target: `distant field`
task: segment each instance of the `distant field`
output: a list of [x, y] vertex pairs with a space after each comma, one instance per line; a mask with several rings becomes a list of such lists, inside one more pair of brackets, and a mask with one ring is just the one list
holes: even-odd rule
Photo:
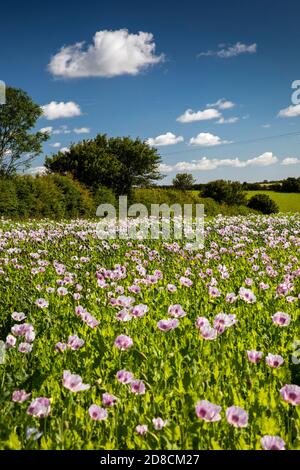
[[300, 212], [300, 193], [280, 193], [273, 191], [265, 191], [247, 191], [247, 197], [250, 198], [256, 194], [266, 194], [277, 203], [281, 212]]

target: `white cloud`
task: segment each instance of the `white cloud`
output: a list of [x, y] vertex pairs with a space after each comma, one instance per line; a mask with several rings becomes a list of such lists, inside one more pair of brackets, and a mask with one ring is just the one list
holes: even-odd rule
[[235, 123], [239, 121], [239, 118], [238, 117], [234, 117], [226, 118], [222, 117], [216, 122], [219, 124], [230, 124]]
[[285, 117], [283, 118], [291, 117], [295, 117], [300, 116], [300, 104], [296, 104], [298, 105], [291, 105], [288, 107], [284, 109], [280, 110], [280, 111], [278, 114], [279, 117]]
[[83, 128], [75, 128], [74, 131], [76, 134], [88, 134], [90, 133], [90, 129], [86, 127], [81, 127]]
[[233, 108], [235, 105], [236, 104], [231, 101], [227, 100], [225, 98], [219, 99], [217, 102], [205, 105], [209, 108], [217, 107], [219, 109], [224, 110]]
[[41, 133], [50, 134], [53, 132], [53, 128], [52, 126], [48, 126], [48, 127], [41, 128], [40, 131]]
[[60, 149], [60, 152], [63, 153], [69, 152], [70, 148], [69, 150], [69, 147], [64, 147]]
[[38, 167], [33, 167], [26, 170], [26, 174], [32, 175], [33, 176], [38, 175], [42, 175], [47, 173], [47, 171], [46, 167], [42, 166], [36, 166]]
[[190, 144], [199, 146], [208, 147], [231, 143], [230, 141], [226, 141], [226, 140], [222, 141], [220, 137], [210, 133], [205, 133], [201, 132], [197, 136], [190, 139]]
[[209, 159], [206, 157], [202, 157], [200, 160], [184, 161], [179, 162], [172, 166], [163, 164], [161, 166], [161, 171], [164, 173], [169, 173], [173, 171], [209, 171], [214, 170], [221, 167], [244, 168], [250, 166], [268, 166], [276, 163], [278, 160], [276, 156], [274, 156], [272, 152], [267, 152], [255, 158], [244, 160], [240, 160], [239, 158], [229, 159], [231, 158], [221, 159]]
[[163, 164], [163, 163], [159, 165], [159, 170], [162, 174], [167, 173], [169, 173], [173, 171], [173, 167], [171, 165]]
[[53, 130], [53, 134], [55, 135], [66, 134], [70, 134], [71, 132], [68, 127], [69, 126], [63, 125], [58, 129]]
[[288, 166], [288, 165], [292, 165], [300, 163], [300, 159], [293, 157], [288, 157], [284, 159], [281, 163], [281, 165]]
[[197, 111], [193, 111], [192, 109], [187, 109], [182, 115], [177, 118], [177, 121], [182, 123], [186, 123], [198, 121], [209, 120], [218, 118], [222, 117], [219, 111], [215, 109], [211, 109], [209, 108], [202, 111], [201, 110]]
[[153, 146], [157, 146], [155, 147], [162, 146], [173, 145], [184, 141], [184, 138], [181, 136], [177, 136], [170, 132], [165, 133], [167, 134], [160, 135], [154, 138], [151, 138], [147, 139], [147, 141], [148, 145]]
[[72, 101], [68, 102], [59, 102], [53, 101], [46, 105], [42, 106], [43, 114], [44, 112], [44, 117], [48, 120], [52, 120], [64, 118], [70, 118], [82, 115], [81, 114], [81, 110], [78, 104]]
[[164, 61], [164, 55], [155, 55], [155, 49], [156, 47], [151, 33], [141, 31], [136, 34], [129, 33], [127, 29], [121, 29], [113, 31], [104, 30], [96, 32], [93, 39], [93, 43], [88, 45], [82, 42], [67, 46], [62, 47], [58, 53], [53, 56], [48, 67], [51, 73], [57, 76], [70, 78], [79, 77], [112, 77], [127, 74], [132, 75], [136, 75], [149, 66]]
[[265, 128], [270, 128], [271, 126], [271, 125], [267, 123], [268, 124], [264, 124], [260, 127]]
[[257, 44], [255, 43], [247, 45], [243, 43], [239, 42], [235, 43], [237, 44], [231, 45], [227, 45], [225, 44], [219, 45], [219, 49], [214, 51], [210, 50], [209, 51], [200, 53], [197, 57], [208, 56], [216, 56], [220, 58], [228, 58], [237, 56], [243, 54], [253, 54], [257, 52]]
[[60, 142], [56, 142], [52, 144], [49, 144], [52, 146], [50, 147], [57, 148], [61, 147], [61, 143]]

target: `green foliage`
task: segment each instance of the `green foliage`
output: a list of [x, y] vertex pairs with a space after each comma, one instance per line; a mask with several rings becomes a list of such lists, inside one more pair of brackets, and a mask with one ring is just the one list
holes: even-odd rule
[[117, 204], [116, 197], [112, 190], [109, 188], [102, 186], [100, 186], [94, 190], [93, 196], [95, 204], [97, 207], [102, 204], [110, 204], [114, 206], [118, 205]]
[[184, 190], [192, 189], [192, 188], [196, 181], [192, 174], [186, 173], [179, 173], [174, 178], [172, 183], [174, 188]]
[[83, 217], [94, 216], [96, 209], [94, 201], [89, 191], [79, 183], [68, 176], [55, 175], [35, 176], [16, 176], [12, 178], [0, 178], [0, 216], [23, 218], [41, 218], [48, 217], [53, 219]]
[[234, 181], [217, 180], [207, 183], [202, 191], [202, 197], [209, 197], [215, 200], [220, 203], [222, 202], [231, 205], [246, 205], [246, 199], [243, 187], [241, 183]]
[[300, 178], [295, 178], [289, 177], [291, 178], [288, 178], [282, 182], [280, 189], [281, 192], [292, 193], [299, 193], [300, 191]]
[[6, 90], [6, 105], [0, 105], [0, 175], [12, 175], [21, 167], [28, 167], [30, 163], [42, 150], [42, 143], [46, 141], [49, 137], [47, 134], [39, 132], [33, 133], [28, 132], [35, 126], [37, 120], [42, 114], [42, 110], [40, 106], [34, 103], [30, 97], [22, 90], [9, 87]]
[[132, 140], [130, 137], [118, 138], [109, 138], [105, 135], [98, 134], [95, 139], [87, 140], [71, 145], [70, 150], [64, 153], [59, 152], [55, 155], [46, 158], [46, 167], [52, 172], [64, 174], [69, 173], [88, 187], [95, 190], [100, 186], [104, 186], [112, 189], [117, 195], [128, 194], [134, 186], [148, 186], [154, 181], [161, 178], [158, 167], [161, 160], [156, 149], [150, 147], [144, 142], [139, 139]]
[[279, 208], [275, 201], [272, 200], [268, 195], [262, 194], [257, 194], [252, 197], [249, 201], [247, 205], [248, 205], [248, 207], [258, 211], [264, 214], [268, 214], [277, 213], [279, 212]]

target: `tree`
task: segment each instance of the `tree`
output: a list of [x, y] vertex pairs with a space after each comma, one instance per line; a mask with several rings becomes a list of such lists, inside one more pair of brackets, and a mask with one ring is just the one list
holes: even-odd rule
[[268, 195], [262, 194], [256, 194], [249, 200], [248, 204], [247, 204], [249, 208], [256, 210], [265, 214], [279, 213], [279, 208], [275, 201], [271, 199]]
[[186, 190], [191, 189], [196, 182], [196, 181], [192, 174], [184, 173], [178, 173], [173, 180], [173, 184], [174, 188], [182, 190]]
[[300, 192], [300, 178], [296, 178], [290, 177], [282, 181], [281, 190], [283, 192], [289, 193], [298, 192], [296, 193]]
[[111, 188], [118, 195], [125, 194], [129, 194], [133, 187], [146, 187], [152, 184], [156, 180], [162, 179], [159, 170], [159, 166], [161, 159], [156, 149], [150, 147], [147, 143], [137, 139], [134, 140], [128, 137], [120, 138], [109, 138], [104, 134], [98, 134], [95, 139], [87, 140], [71, 145], [70, 150], [64, 153], [60, 152], [50, 157], [46, 157], [46, 168], [53, 172], [64, 174], [71, 173], [73, 177], [86, 185], [96, 191], [98, 187], [103, 187]]
[[37, 120], [42, 114], [42, 110], [40, 106], [34, 103], [30, 97], [22, 90], [8, 87], [6, 90], [6, 104], [0, 105], [0, 175], [12, 176], [18, 169], [28, 167], [33, 159], [41, 153], [42, 149], [42, 143], [50, 137], [47, 134], [39, 132], [33, 133], [28, 132], [35, 126]]
[[219, 202], [223, 202], [229, 205], [246, 205], [246, 198], [243, 186], [241, 183], [222, 180], [217, 180], [207, 183], [202, 191], [202, 196], [211, 198]]

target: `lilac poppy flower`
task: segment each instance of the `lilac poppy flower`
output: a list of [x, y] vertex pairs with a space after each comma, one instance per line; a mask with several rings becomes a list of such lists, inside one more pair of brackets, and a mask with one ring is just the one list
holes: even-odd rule
[[253, 350], [248, 350], [247, 352], [248, 360], [252, 363], [257, 363], [261, 360], [263, 356], [263, 352], [261, 352]]
[[177, 291], [177, 287], [176, 286], [172, 284], [169, 284], [168, 283], [167, 288], [170, 293], [175, 293]]
[[221, 419], [221, 417], [220, 412], [222, 408], [218, 405], [216, 405], [206, 400], [202, 400], [197, 403], [196, 408], [196, 414], [198, 418], [208, 422], [213, 422], [222, 420]]
[[285, 386], [281, 388], [280, 392], [283, 399], [285, 401], [295, 406], [300, 404], [300, 386], [297, 385], [287, 384]]
[[27, 414], [41, 419], [49, 416], [51, 409], [50, 403], [50, 399], [44, 397], [40, 397], [32, 401], [27, 410]]
[[13, 320], [18, 321], [18, 322], [22, 321], [27, 318], [26, 317], [25, 313], [21, 312], [13, 312], [11, 316], [12, 316]]
[[291, 319], [289, 315], [283, 312], [277, 312], [271, 317], [274, 324], [282, 327], [287, 326], [290, 324]]
[[141, 436], [143, 436], [147, 434], [148, 430], [148, 426], [146, 425], [137, 425], [135, 429], [137, 434]]
[[261, 438], [261, 443], [264, 450], [285, 450], [285, 441], [279, 437], [278, 436], [274, 436], [266, 435]]
[[108, 393], [104, 393], [102, 396], [102, 402], [103, 406], [110, 407], [111, 407], [117, 404], [118, 400], [114, 395]]
[[237, 298], [237, 296], [233, 293], [228, 293], [226, 296], [225, 301], [228, 303], [232, 304], [236, 302]]
[[28, 400], [31, 395], [31, 393], [27, 393], [23, 390], [17, 390], [13, 392], [12, 397], [12, 401], [18, 403], [23, 403]]
[[197, 328], [201, 330], [203, 329], [201, 328], [205, 328], [210, 326], [209, 320], [205, 317], [198, 317], [195, 324], [196, 328]]
[[133, 341], [129, 336], [123, 335], [121, 335], [117, 337], [114, 343], [115, 347], [123, 351], [127, 350], [133, 346]]
[[144, 382], [140, 380], [133, 380], [131, 383], [131, 392], [135, 394], [145, 394], [146, 388]]
[[90, 328], [94, 329], [99, 326], [100, 322], [94, 317], [89, 313], [87, 312], [85, 312], [82, 317], [83, 322], [87, 324]]
[[157, 324], [158, 329], [165, 332], [171, 331], [179, 326], [179, 321], [176, 319], [170, 319], [168, 320], [160, 320]]
[[152, 421], [154, 428], [157, 431], [162, 430], [168, 423], [168, 421], [163, 419], [159, 417], [160, 418], [154, 418]]
[[60, 342], [58, 342], [55, 346], [55, 350], [58, 352], [64, 352], [67, 348], [68, 347], [67, 344]]
[[180, 304], [174, 304], [176, 305], [171, 305], [168, 310], [168, 314], [173, 317], [176, 318], [181, 318], [186, 316], [186, 312], [185, 312]]
[[243, 409], [239, 407], [235, 406], [230, 406], [226, 411], [226, 416], [228, 423], [234, 426], [235, 427], [242, 428], [247, 426], [248, 424], [248, 413]]
[[282, 356], [278, 355], [274, 355], [270, 353], [269, 353], [266, 358], [266, 364], [273, 368], [279, 368], [284, 362], [284, 360]]
[[6, 347], [9, 348], [14, 348], [16, 344], [16, 338], [12, 335], [8, 335], [6, 338]]
[[200, 330], [201, 332], [201, 337], [206, 340], [215, 340], [217, 337], [218, 331], [213, 328], [209, 326], [205, 327], [204, 327]]
[[125, 370], [121, 370], [117, 372], [116, 377], [119, 382], [123, 384], [129, 384], [133, 381], [134, 377], [133, 373]]
[[75, 336], [69, 336], [67, 345], [69, 349], [74, 350], [78, 350], [83, 347], [85, 343], [84, 340], [80, 339], [78, 336], [74, 335]]
[[76, 392], [88, 390], [91, 386], [88, 384], [83, 384], [82, 379], [79, 375], [74, 375], [69, 372], [71, 371], [64, 371], [63, 376], [63, 386], [73, 392]]
[[117, 313], [115, 318], [119, 321], [126, 322], [128, 322], [132, 320], [132, 317], [127, 309], [124, 309]]
[[20, 343], [18, 349], [19, 352], [22, 353], [26, 354], [32, 352], [32, 350], [33, 346], [31, 344], [27, 343]]
[[218, 288], [211, 286], [209, 286], [209, 295], [214, 298], [220, 297], [221, 295], [221, 293]]
[[35, 305], [43, 309], [43, 308], [47, 308], [49, 306], [49, 302], [42, 298], [36, 300]]
[[193, 285], [193, 281], [186, 277], [181, 277], [179, 280], [180, 284], [183, 286], [187, 287], [191, 287]]
[[239, 291], [239, 295], [241, 300], [245, 301], [246, 303], [251, 304], [256, 302], [256, 297], [254, 293], [249, 289], [248, 289], [241, 287]]
[[138, 305], [134, 306], [130, 309], [130, 312], [133, 317], [140, 318], [144, 316], [148, 311], [148, 306], [143, 304]]
[[95, 405], [91, 405], [89, 409], [89, 414], [92, 420], [97, 421], [106, 420], [108, 416], [107, 410], [98, 406], [98, 405], [93, 404]]

